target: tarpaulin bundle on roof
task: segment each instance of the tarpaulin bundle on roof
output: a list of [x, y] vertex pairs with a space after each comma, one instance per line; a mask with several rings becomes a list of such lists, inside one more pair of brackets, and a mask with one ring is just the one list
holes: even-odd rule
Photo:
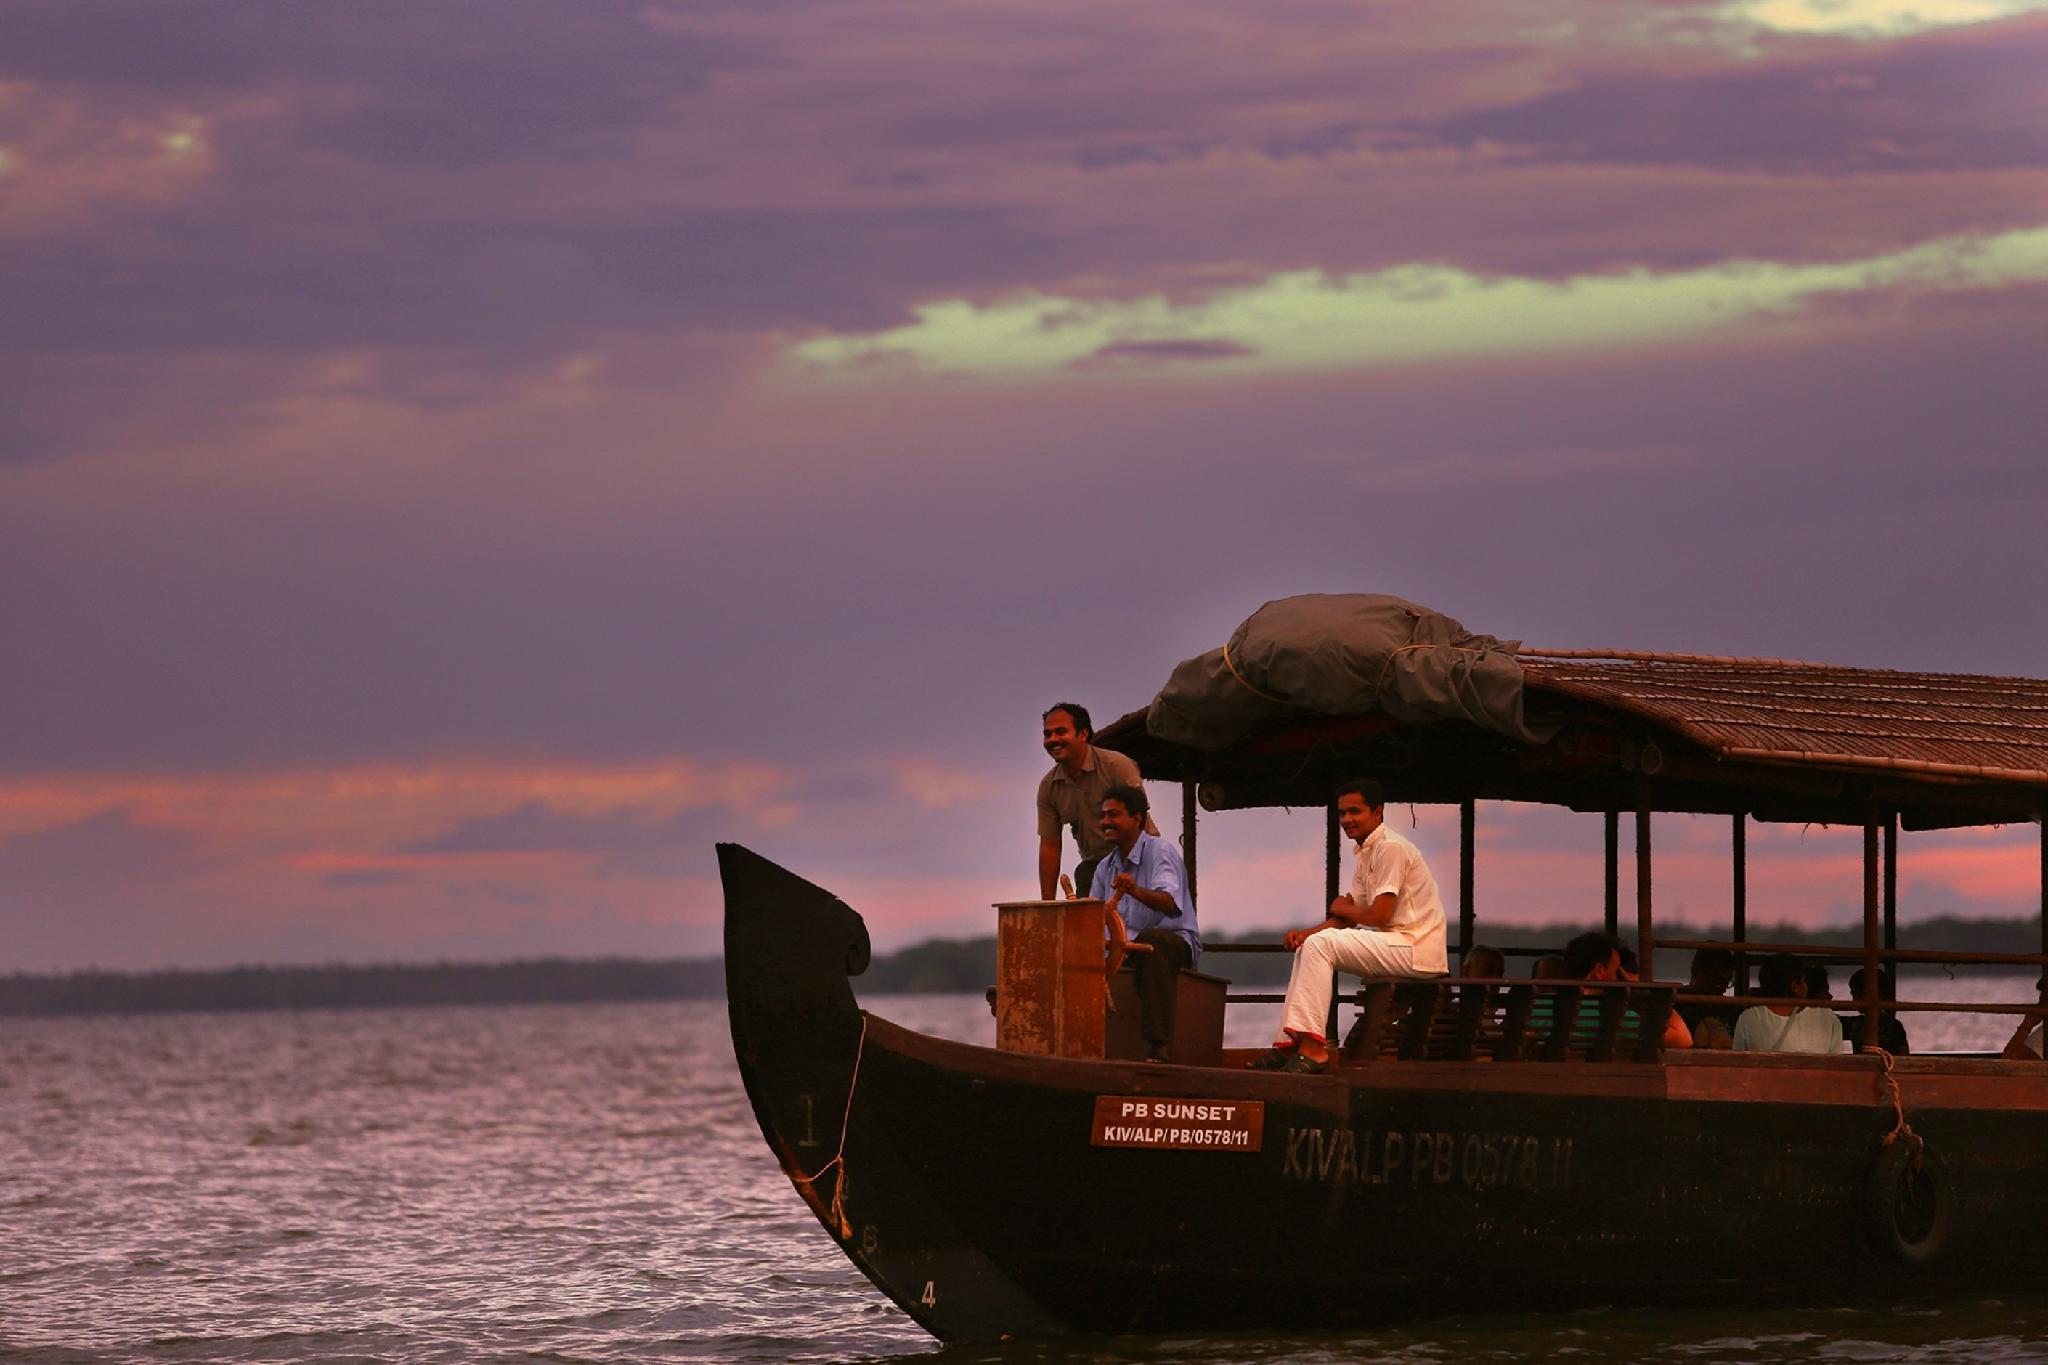
[[1523, 716], [1523, 671], [1514, 654], [1518, 644], [1470, 632], [1452, 618], [1393, 596], [1373, 594], [1307, 594], [1267, 602], [1238, 628], [1226, 645], [1180, 663], [1148, 709], [1145, 729], [1154, 737], [1205, 751], [1219, 750], [1262, 725], [1300, 714], [1343, 715], [1381, 712], [1407, 722], [1460, 719], [1525, 743], [1541, 743], [1552, 727], [1530, 728]]

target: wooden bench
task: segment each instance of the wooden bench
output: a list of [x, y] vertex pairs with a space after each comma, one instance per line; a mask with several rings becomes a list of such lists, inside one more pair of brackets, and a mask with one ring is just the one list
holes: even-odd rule
[[1678, 986], [1674, 983], [1594, 982], [1484, 978], [1441, 978], [1430, 981], [1367, 979], [1354, 995], [1359, 1013], [1342, 1046], [1345, 1062], [1388, 1060], [1657, 1062], [1663, 1055], [1663, 1034]]
[[[1228, 980], [1194, 970], [1177, 972], [1170, 1027], [1169, 1058], [1173, 1063], [1214, 1067], [1221, 1064], [1224, 1011]], [[1149, 1050], [1141, 1028], [1141, 1008], [1137, 993], [1135, 966], [1128, 961], [1110, 982], [1105, 1054], [1109, 1059], [1142, 1060]]]

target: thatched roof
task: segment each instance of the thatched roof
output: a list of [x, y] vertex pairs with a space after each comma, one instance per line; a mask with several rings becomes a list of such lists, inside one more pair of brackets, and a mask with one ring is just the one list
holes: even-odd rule
[[1534, 691], [1570, 698], [1651, 721], [1722, 757], [1855, 769], [1875, 768], [2048, 785], [2048, 680], [1853, 668], [1774, 660], [1665, 655], [1602, 655], [1589, 651], [1523, 652], [1525, 685]]
[[1103, 729], [1101, 743], [1135, 757], [1150, 778], [1196, 778], [1211, 807], [1309, 804], [1328, 780], [1355, 770], [1382, 778], [1394, 800], [1508, 799], [1537, 801], [1583, 809], [1630, 809], [1643, 800], [1662, 810], [1747, 811], [1769, 820], [1858, 821], [1897, 811], [1910, 827], [2038, 819], [2048, 800], [2048, 680], [1853, 668], [1779, 660], [1600, 651], [1520, 650], [1529, 717], [1558, 727], [1555, 739], [1525, 745], [1452, 721], [1415, 725], [1376, 715], [1300, 715], [1266, 727], [1219, 752], [1201, 753], [1151, 737], [1141, 710]]

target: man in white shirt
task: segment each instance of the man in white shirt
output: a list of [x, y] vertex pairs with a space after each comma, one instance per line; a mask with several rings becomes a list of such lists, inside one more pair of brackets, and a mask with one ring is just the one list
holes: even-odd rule
[[[1843, 1037], [1840, 1019], [1831, 1009], [1793, 1005], [1760, 1005], [1747, 1008], [1737, 1020], [1732, 1046], [1739, 1051], [1839, 1053]], [[1759, 971], [1760, 993], [1766, 997], [1808, 998], [1808, 988], [1804, 970], [1794, 956], [1782, 953], [1765, 961]]]
[[1426, 978], [1444, 975], [1448, 969], [1443, 905], [1433, 877], [1415, 845], [1383, 824], [1384, 794], [1378, 782], [1362, 779], [1341, 783], [1335, 792], [1340, 829], [1356, 842], [1356, 861], [1349, 894], [1337, 896], [1321, 924], [1288, 932], [1284, 942], [1296, 952], [1279, 1034], [1271, 1051], [1249, 1064], [1254, 1068], [1319, 1073], [1330, 1067], [1331, 1051], [1324, 1034], [1336, 969], [1371, 976]]

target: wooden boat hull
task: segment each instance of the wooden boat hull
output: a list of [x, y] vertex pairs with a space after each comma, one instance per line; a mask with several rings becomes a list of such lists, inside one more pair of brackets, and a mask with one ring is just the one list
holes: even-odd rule
[[[784, 1170], [852, 1261], [923, 1327], [948, 1342], [1064, 1334], [1350, 1327], [1456, 1311], [1785, 1299], [1841, 1301], [1906, 1292], [2048, 1288], [2048, 1075], [2024, 1063], [1901, 1061], [1904, 1116], [1927, 1146], [1945, 1209], [1899, 1232], [1879, 1161], [1898, 1119], [1876, 1058], [1683, 1057], [1660, 1064], [1387, 1062], [1320, 1077], [1022, 1056], [926, 1037], [859, 1011], [848, 981], [868, 960], [865, 924], [831, 894], [735, 845], [722, 845], [729, 1003], [736, 1054], [758, 1119]], [[1103, 1100], [1115, 1105], [1166, 1100], [1259, 1114], [1257, 1148], [1162, 1149], [1104, 1144]]]

